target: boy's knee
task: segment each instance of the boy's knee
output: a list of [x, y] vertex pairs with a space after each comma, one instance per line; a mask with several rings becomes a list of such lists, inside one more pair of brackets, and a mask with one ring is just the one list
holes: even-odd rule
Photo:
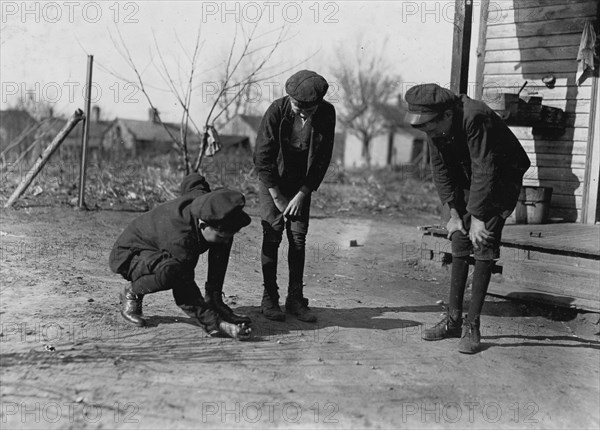
[[288, 234], [289, 240], [290, 238], [290, 243], [293, 243], [294, 247], [298, 249], [303, 248], [305, 248], [306, 240], [306, 233], [294, 231], [290, 231]]
[[277, 244], [281, 243], [283, 234], [283, 224], [280, 229], [278, 225], [275, 227], [266, 221], [262, 221], [263, 233], [263, 241]]
[[[171, 258], [172, 259], [165, 259], [158, 264], [155, 270], [156, 280], [163, 289], [171, 289], [175, 284], [179, 284], [187, 280], [190, 276], [189, 271], [185, 269], [181, 263], [176, 260]], [[191, 274], [193, 280], [193, 273], [192, 275]]]

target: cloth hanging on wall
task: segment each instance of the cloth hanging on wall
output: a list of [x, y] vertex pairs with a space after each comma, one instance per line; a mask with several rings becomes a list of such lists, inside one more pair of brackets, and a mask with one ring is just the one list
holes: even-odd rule
[[586, 80], [588, 70], [593, 71], [594, 69], [594, 59], [595, 53], [596, 35], [591, 21], [586, 21], [583, 31], [577, 58], [578, 65], [577, 66], [576, 80], [578, 87]]

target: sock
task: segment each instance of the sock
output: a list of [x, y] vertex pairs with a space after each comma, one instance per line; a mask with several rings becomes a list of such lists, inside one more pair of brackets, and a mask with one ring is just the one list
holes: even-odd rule
[[451, 276], [451, 283], [449, 303], [449, 311], [456, 310], [460, 316], [462, 314], [464, 293], [467, 279], [469, 266], [467, 257], [453, 257], [452, 261]]
[[475, 263], [474, 275], [473, 276], [472, 295], [469, 307], [468, 320], [472, 322], [477, 322], [480, 316], [491, 277], [492, 267], [495, 261], [491, 260], [477, 260]]

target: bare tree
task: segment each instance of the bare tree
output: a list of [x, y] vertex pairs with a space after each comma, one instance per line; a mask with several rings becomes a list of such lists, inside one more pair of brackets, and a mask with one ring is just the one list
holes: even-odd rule
[[373, 138], [386, 132], [386, 124], [384, 116], [378, 106], [396, 99], [396, 94], [400, 80], [399, 76], [390, 71], [391, 67], [386, 64], [383, 54], [366, 50], [360, 45], [355, 55], [350, 55], [346, 52], [338, 52], [337, 66], [331, 72], [342, 93], [340, 100], [341, 107], [338, 117], [341, 124], [352, 134], [359, 138], [362, 143], [362, 156], [370, 167], [370, 145]]
[[[267, 65], [276, 49], [282, 44], [292, 39], [284, 25], [269, 32], [255, 35], [256, 26], [250, 34], [244, 33], [245, 42], [240, 45], [239, 61], [232, 65], [231, 54], [236, 49], [238, 38], [237, 32], [234, 38], [229, 52], [229, 58], [223, 62], [224, 67], [219, 70], [218, 78], [220, 91], [214, 99], [217, 113], [213, 116], [213, 123], [222, 128], [238, 115], [256, 112], [258, 99], [261, 99], [262, 89], [258, 89], [255, 95], [253, 91], [259, 83], [275, 78], [296, 69], [314, 56], [317, 52], [311, 54], [294, 65], [289, 65], [289, 62]], [[276, 32], [277, 36], [274, 43], [251, 48], [252, 43], [268, 36], [272, 32]]]
[[[270, 33], [258, 34], [259, 21], [247, 33], [241, 25], [240, 30], [244, 37], [240, 53], [235, 53], [238, 46], [238, 31], [236, 31], [225, 65], [225, 73], [218, 93], [201, 128], [193, 119], [190, 113], [193, 92], [197, 87], [195, 83], [198, 77], [198, 63], [202, 45], [200, 27], [197, 33], [193, 50], [190, 54], [178, 39], [180, 48], [185, 54], [189, 62], [184, 79], [174, 79], [175, 72], [170, 69], [159, 47], [156, 37], [154, 37], [154, 54], [158, 60], [151, 60], [167, 89], [175, 98], [181, 110], [180, 126], [178, 135], [158, 116], [158, 120], [180, 151], [186, 175], [190, 170], [199, 171], [205, 155], [211, 155], [220, 149], [214, 122], [223, 114], [230, 115], [231, 107], [252, 84], [269, 77], [258, 77], [279, 45], [285, 41], [285, 30], [282, 26], [278, 31], [276, 39], [262, 46], [256, 47], [256, 42], [261, 40]], [[159, 112], [149, 92], [150, 86], [143, 76], [144, 68], [138, 67], [121, 33], [117, 28], [118, 40], [113, 37], [113, 45], [135, 74], [136, 83], [154, 112]], [[262, 55], [261, 60], [254, 66], [238, 81], [234, 82], [233, 78], [238, 75], [242, 64], [259, 51]], [[195, 157], [190, 154], [188, 139], [191, 133], [201, 137], [199, 146], [191, 151], [196, 153]], [[125, 81], [126, 79], [105, 68], [110, 73]]]

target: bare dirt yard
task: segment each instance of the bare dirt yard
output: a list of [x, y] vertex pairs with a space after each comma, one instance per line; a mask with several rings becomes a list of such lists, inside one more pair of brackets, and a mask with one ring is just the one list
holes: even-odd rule
[[[352, 218], [318, 215], [311, 221], [306, 269], [306, 293], [320, 320], [315, 324], [302, 323], [289, 316], [286, 322], [269, 322], [259, 312], [261, 289], [259, 245], [261, 236], [259, 219], [254, 216], [252, 224], [236, 237], [225, 286], [228, 304], [253, 317], [254, 337], [246, 342], [208, 337], [176, 306], [169, 291], [147, 296], [143, 306], [150, 325], [141, 329], [126, 324], [119, 314], [118, 291], [124, 281], [110, 272], [106, 261], [117, 234], [139, 213], [113, 210], [78, 211], [68, 207], [34, 205], [1, 211], [0, 365], [1, 429], [89, 428], [457, 428], [515, 428], [538, 429], [597, 428], [600, 424], [600, 347], [598, 315], [533, 305], [488, 297], [482, 318], [483, 352], [471, 356], [457, 353], [457, 340], [424, 342], [419, 333], [439, 320], [442, 309], [437, 300], [446, 300], [449, 270], [424, 265], [419, 260], [420, 235], [415, 226], [432, 220], [382, 217]], [[204, 285], [206, 259], [201, 258], [196, 273], [198, 285]], [[280, 264], [280, 284], [286, 286], [287, 277]], [[359, 246], [349, 247], [350, 240], [356, 240]]]

